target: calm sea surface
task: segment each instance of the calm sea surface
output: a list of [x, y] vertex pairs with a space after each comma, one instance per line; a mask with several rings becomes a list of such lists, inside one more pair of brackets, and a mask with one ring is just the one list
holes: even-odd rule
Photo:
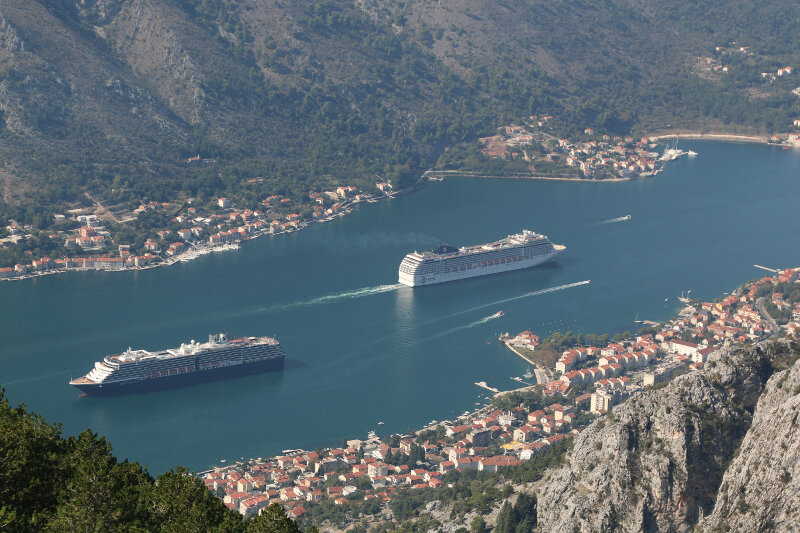
[[[800, 151], [758, 145], [682, 142], [701, 154], [693, 159], [682, 158], [654, 179], [610, 184], [453, 179], [432, 183], [420, 193], [363, 207], [348, 217], [293, 234], [247, 241], [240, 251], [209, 255], [189, 263], [135, 273], [75, 273], [0, 284], [0, 381], [12, 403], [24, 402], [72, 435], [88, 427], [109, 437], [118, 455], [145, 463], [156, 473], [180, 464], [201, 470], [223, 459], [268, 455], [287, 448], [336, 444], [343, 438], [406, 430], [456, 415], [486, 400], [474, 382], [483, 380], [498, 388], [511, 388], [527, 366], [495, 340], [500, 332], [530, 329], [542, 335], [555, 331], [612, 332], [635, 328], [634, 318], [663, 320], [678, 310], [677, 296], [691, 288], [693, 296], [711, 298], [763, 273], [752, 266], [800, 266]], [[131, 346], [150, 349], [173, 347], [191, 339], [204, 340], [210, 331], [228, 331], [230, 335], [275, 335], [287, 350], [287, 370], [148, 394], [113, 398], [80, 397], [67, 381], [88, 371], [96, 360]], [[442, 241], [458, 246], [494, 240], [524, 228], [533, 229], [568, 247], [556, 263], [530, 270], [414, 290], [396, 285], [398, 263], [408, 251], [429, 249]], [[592, 283], [557, 289], [587, 279]], [[489, 319], [499, 309], [507, 316]], [[630, 221], [613, 220], [631, 214]]]

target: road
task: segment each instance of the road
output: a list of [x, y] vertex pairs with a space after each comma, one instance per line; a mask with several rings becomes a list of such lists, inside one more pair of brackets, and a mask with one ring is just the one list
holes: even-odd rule
[[756, 302], [756, 308], [764, 319], [768, 322], [772, 331], [770, 337], [776, 337], [779, 331], [779, 327], [775, 321], [766, 311], [764, 305], [766, 298], [761, 296]]
[[96, 208], [98, 208], [99, 215], [105, 215], [111, 218], [115, 223], [120, 223], [120, 221], [113, 212], [107, 209], [98, 201], [93, 198], [89, 193], [85, 193], [85, 196], [91, 201], [92, 201]]

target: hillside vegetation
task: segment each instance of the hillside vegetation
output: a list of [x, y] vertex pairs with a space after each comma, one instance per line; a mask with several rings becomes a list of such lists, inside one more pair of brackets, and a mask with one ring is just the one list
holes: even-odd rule
[[[368, 188], [378, 179], [410, 184], [450, 145], [490, 132], [509, 119], [543, 111], [558, 116], [565, 129], [581, 130], [587, 126], [617, 133], [679, 127], [770, 132], [787, 130], [798, 109], [793, 80], [708, 79], [695, 74], [691, 64], [720, 42], [734, 39], [758, 49], [763, 68], [800, 61], [800, 45], [795, 27], [800, 6], [787, 0], [758, 5], [737, 0], [698, 4], [681, 1], [524, 2], [339, 0], [292, 2], [283, 0], [0, 0], [0, 216], [23, 222], [86, 203], [86, 191], [111, 208], [127, 209], [146, 200], [205, 199], [237, 190], [259, 199], [274, 192], [297, 198], [324, 185], [347, 184]], [[185, 159], [199, 154], [207, 162], [190, 166]], [[246, 184], [246, 178], [266, 177], [255, 184]]]
[[113, 456], [109, 442], [88, 430], [75, 437], [62, 438], [59, 425], [48, 424], [41, 416], [27, 411], [24, 405], [11, 407], [0, 388], [0, 530], [20, 532], [122, 532], [164, 531], [177, 533], [196, 532], [223, 532], [227, 533], [262, 532], [300, 533], [300, 529], [284, 513], [280, 506], [274, 505], [254, 519], [245, 523], [239, 514], [226, 508], [197, 478], [181, 468], [160, 475], [155, 480], [139, 463], [120, 462]]

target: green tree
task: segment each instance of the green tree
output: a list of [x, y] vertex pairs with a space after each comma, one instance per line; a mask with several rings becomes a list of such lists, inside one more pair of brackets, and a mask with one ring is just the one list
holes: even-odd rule
[[60, 437], [60, 425], [49, 425], [40, 415], [28, 413], [24, 404], [14, 408], [9, 406], [4, 389], [0, 389], [0, 529], [23, 531], [35, 529], [56, 507], [56, 497], [52, 487], [62, 484], [67, 475], [59, 463], [64, 444]]
[[[279, 504], [273, 503], [266, 508], [261, 514], [253, 518], [247, 525], [246, 533], [302, 533], [302, 532], [295, 521], [286, 516], [285, 512]], [[307, 533], [317, 532], [316, 527], [307, 529]]]
[[67, 471], [67, 481], [58, 489], [58, 507], [54, 517], [44, 530], [56, 532], [71, 531], [99, 532], [135, 530], [144, 526], [144, 514], [140, 508], [139, 495], [140, 489], [152, 482], [138, 464], [118, 463], [111, 452], [111, 447], [104, 437], [99, 437], [87, 429], [78, 436], [67, 440], [67, 451], [62, 462]]
[[473, 518], [470, 524], [470, 533], [486, 533], [486, 525], [485, 521], [482, 516], [477, 516]]
[[158, 476], [157, 481], [144, 495], [144, 506], [150, 518], [151, 527], [166, 532], [202, 532], [207, 531], [231, 533], [244, 531], [243, 523], [238, 513], [232, 513], [195, 477], [182, 466]]

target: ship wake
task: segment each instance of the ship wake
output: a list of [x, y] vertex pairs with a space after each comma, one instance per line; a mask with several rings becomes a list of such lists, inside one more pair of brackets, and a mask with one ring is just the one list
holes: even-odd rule
[[402, 287], [402, 284], [397, 283], [363, 288], [324, 296], [308, 300], [303, 302], [297, 304], [303, 306], [331, 303], [343, 300], [352, 299], [395, 291]]
[[302, 307], [306, 307], [334, 303], [346, 300], [351, 300], [373, 295], [391, 292], [395, 291], [404, 286], [398, 283], [370, 287], [366, 287], [354, 290], [337, 293], [304, 300], [297, 301], [285, 304], [280, 304], [261, 308], [259, 311], [279, 311]]
[[[529, 292], [516, 296], [477, 306], [441, 317], [427, 322], [428, 324], [485, 308], [521, 299], [555, 292], [589, 284], [592, 280], [585, 280], [578, 282], [572, 283]], [[419, 344], [443, 338], [457, 332], [472, 328], [479, 325], [483, 324], [500, 317], [495, 314], [480, 319], [464, 325], [445, 330], [434, 336], [425, 339]]]
[[561, 285], [529, 292], [516, 296], [503, 299], [473, 307], [467, 310], [461, 311], [452, 315], [453, 316], [482, 309], [489, 307], [497, 306], [504, 303], [554, 292], [589, 284], [592, 280], [585, 280], [583, 281]]
[[608, 224], [622, 222], [628, 221], [632, 218], [631, 217], [630, 215], [625, 215], [625, 216], [608, 219], [600, 222], [597, 224]]
[[469, 329], [489, 322], [495, 319], [500, 318], [498, 315], [494, 314], [489, 316], [476, 320], [465, 325], [455, 327], [447, 330], [441, 333], [433, 338], [440, 338], [449, 335], [458, 331]]

